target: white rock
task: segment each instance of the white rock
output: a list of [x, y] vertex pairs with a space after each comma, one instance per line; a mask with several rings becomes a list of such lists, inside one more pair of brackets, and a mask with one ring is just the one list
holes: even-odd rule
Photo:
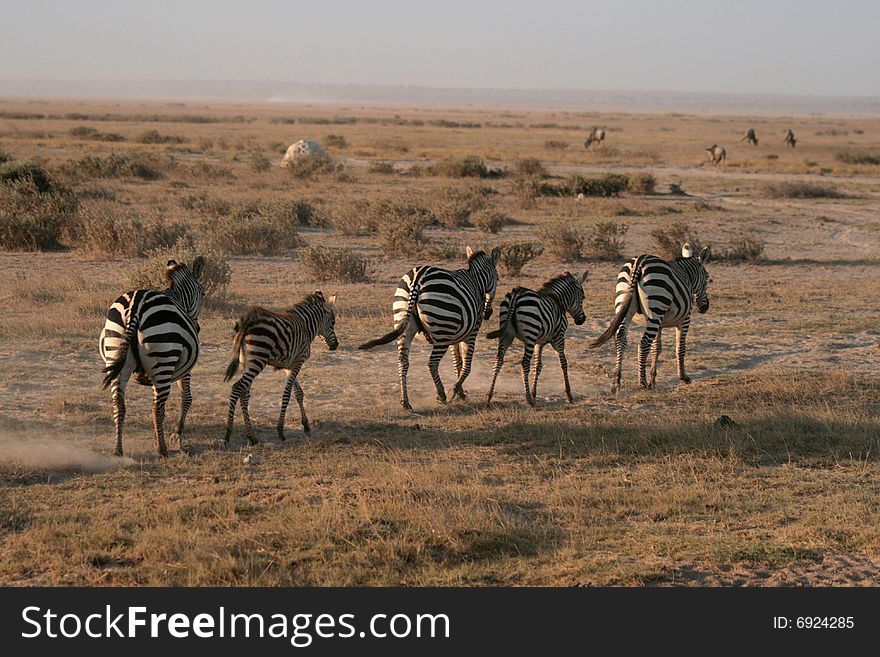
[[291, 161], [311, 157], [327, 158], [327, 152], [316, 142], [308, 140], [300, 140], [290, 145], [282, 159], [281, 164], [282, 167], [287, 167]]

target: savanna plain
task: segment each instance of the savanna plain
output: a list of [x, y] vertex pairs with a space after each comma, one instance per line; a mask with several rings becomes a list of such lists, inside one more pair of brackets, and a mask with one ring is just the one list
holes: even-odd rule
[[[612, 113], [564, 110], [2, 100], [0, 111], [0, 581], [4, 585], [848, 585], [880, 583], [880, 254], [880, 119], [860, 117]], [[181, 450], [159, 458], [152, 433], [150, 389], [130, 384], [123, 458], [115, 457], [110, 397], [100, 386], [99, 336], [110, 301], [137, 285], [161, 285], [159, 274], [170, 256], [188, 261], [206, 254], [207, 300], [201, 316], [202, 353], [192, 376], [194, 400]], [[417, 339], [411, 351], [410, 386], [414, 416], [399, 405], [395, 345], [358, 352], [357, 345], [391, 330], [391, 298], [400, 276], [416, 263], [464, 267], [466, 246], [503, 248], [496, 313], [480, 332], [465, 401], [438, 404], [427, 368], [428, 346]], [[684, 239], [711, 248], [709, 313], [694, 316], [688, 340], [689, 386], [676, 379], [672, 334], [666, 334], [655, 391], [637, 388], [634, 324], [619, 395], [611, 395], [612, 348], [587, 349], [612, 318], [615, 280], [621, 264], [641, 252], [673, 256]], [[338, 294], [337, 351], [317, 340], [300, 377], [313, 434], [304, 437], [295, 403], [288, 411], [285, 443], [274, 433], [285, 376], [268, 368], [253, 385], [250, 407], [260, 445], [247, 446], [239, 416], [231, 443], [223, 446], [233, 322], [250, 304], [285, 309], [316, 289]], [[496, 347], [484, 334], [497, 326], [497, 304], [514, 285], [533, 287], [566, 270], [589, 273], [585, 286], [586, 324], [568, 327], [567, 347], [575, 403], [566, 403], [556, 354], [547, 349], [535, 411], [526, 405], [519, 373], [520, 343], [509, 351], [492, 407], [484, 405]], [[283, 151], [298, 139], [312, 139], [326, 148], [330, 160], [280, 168]], [[704, 150], [715, 143], [727, 148], [727, 163], [714, 171]], [[594, 125], [606, 128], [605, 141], [584, 149], [584, 137]], [[180, 403], [174, 387], [165, 425], [172, 433]], [[454, 381], [451, 356], [440, 367], [448, 391]], [[749, 127], [757, 131], [757, 147], [738, 140]], [[792, 150], [782, 140], [789, 127], [799, 140]]]

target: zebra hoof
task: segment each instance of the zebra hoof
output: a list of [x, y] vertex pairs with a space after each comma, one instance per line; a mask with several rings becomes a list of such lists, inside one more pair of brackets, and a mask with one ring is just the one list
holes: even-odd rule
[[160, 450], [159, 453], [160, 457], [165, 458], [167, 459], [169, 456], [167, 449], [165, 450]]
[[572, 396], [570, 395], [568, 396], [567, 397], [567, 403], [572, 404], [574, 403], [574, 400]]
[[442, 395], [438, 394], [436, 398], [438, 402], [443, 404], [447, 404], [447, 398], [445, 394]]
[[304, 431], [304, 435], [308, 437], [310, 434], [311, 433], [310, 428], [308, 425], [304, 425], [303, 429]]
[[460, 387], [455, 387], [453, 394], [453, 399], [458, 398], [462, 400], [466, 400], [467, 396], [466, 392]]
[[258, 445], [259, 441], [254, 437], [248, 435], [247, 440], [249, 445], [254, 446]]
[[283, 431], [284, 430], [278, 430], [277, 435], [278, 433], [278, 439], [282, 442], [286, 441], [286, 437]]
[[406, 402], [401, 402], [401, 404], [404, 410], [412, 414], [413, 410], [413, 409], [410, 403]]
[[121, 449], [118, 449], [114, 450], [114, 456], [119, 457], [123, 457], [124, 455], [122, 450]]
[[691, 382], [691, 378], [687, 376], [683, 376], [685, 377], [680, 377], [680, 381], [685, 384], [690, 384]]

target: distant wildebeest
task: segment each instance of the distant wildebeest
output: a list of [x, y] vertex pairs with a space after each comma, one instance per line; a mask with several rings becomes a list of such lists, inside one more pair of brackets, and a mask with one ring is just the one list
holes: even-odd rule
[[604, 129], [594, 127], [587, 137], [584, 143], [584, 147], [588, 148], [594, 143], [598, 143], [600, 144], [604, 142], [605, 136], [606, 133]]
[[[432, 346], [429, 362], [429, 369], [436, 388], [438, 401], [446, 404], [447, 398], [439, 373], [439, 364], [448, 349], [452, 351], [457, 377], [452, 396], [466, 399], [463, 383], [470, 373], [476, 338], [482, 322], [491, 316], [498, 278], [496, 267], [502, 252], [499, 247], [494, 248], [490, 255], [467, 246], [467, 268], [450, 270], [434, 266], [417, 266], [400, 279], [393, 301], [395, 329], [384, 336], [360, 345], [358, 349], [368, 349], [397, 340], [401, 405], [408, 411], [412, 411], [407, 389], [407, 374], [409, 367], [409, 345], [417, 334], [422, 334]], [[467, 350], [462, 364], [462, 348]]]
[[792, 130], [788, 129], [786, 133], [784, 141], [790, 148], [794, 148], [797, 140]]
[[181, 414], [176, 434], [179, 442], [192, 401], [190, 386], [190, 373], [199, 356], [199, 315], [205, 293], [199, 281], [205, 264], [204, 257], [198, 256], [190, 267], [170, 259], [163, 274], [170, 287], [163, 291], [141, 289], [126, 293], [115, 300], [108, 311], [99, 342], [100, 353], [105, 363], [103, 386], [112, 390], [116, 436], [115, 455], [123, 456], [122, 442], [123, 428], [126, 411], [124, 391], [133, 373], [138, 383], [153, 386], [153, 422], [158, 451], [163, 457], [168, 455], [164, 434], [165, 407], [172, 383], [177, 382], [182, 394]]
[[[616, 393], [620, 387], [622, 358], [627, 342], [627, 326], [634, 315], [638, 315], [646, 321], [647, 326], [638, 347], [639, 384], [641, 388], [655, 388], [657, 365], [661, 349], [661, 332], [663, 328], [675, 327], [678, 378], [685, 383], [691, 383], [684, 366], [685, 345], [693, 307], [703, 314], [710, 308], [707, 293], [709, 277], [704, 265], [708, 258], [708, 247], [695, 258], [689, 242], [682, 246], [682, 256], [668, 262], [654, 255], [641, 255], [626, 263], [618, 274], [615, 299], [615, 317], [606, 331], [589, 346], [595, 349], [614, 337], [616, 353], [616, 363], [611, 392]], [[649, 350], [652, 356], [650, 385], [646, 378], [646, 362]]]
[[753, 146], [758, 146], [758, 140], [754, 129], [750, 128], [746, 132], [743, 136], [739, 141], [747, 140]]
[[709, 161], [713, 163], [713, 169], [717, 170], [719, 164], [726, 162], [726, 150], [722, 147], [716, 144], [715, 144], [705, 149], [708, 154]]
[[[569, 381], [567, 360], [565, 354], [565, 335], [568, 325], [567, 314], [571, 315], [577, 325], [582, 325], [586, 319], [583, 308], [584, 293], [583, 284], [588, 274], [577, 276], [567, 272], [548, 280], [537, 292], [523, 287], [516, 287], [504, 297], [500, 305], [499, 328], [486, 336], [491, 339], [498, 338], [499, 342], [492, 381], [487, 396], [487, 404], [491, 402], [497, 378], [503, 364], [505, 354], [515, 339], [520, 339], [524, 345], [522, 364], [522, 377], [527, 402], [534, 407], [538, 380], [542, 367], [542, 350], [548, 342], [556, 350], [562, 370], [567, 400], [570, 404], [573, 400]], [[531, 393], [529, 389], [529, 376], [532, 356], [536, 349], [536, 356], [534, 382]]]
[[247, 440], [252, 445], [257, 443], [249, 414], [248, 406], [252, 382], [267, 365], [286, 371], [287, 378], [282, 398], [277, 430], [279, 439], [284, 440], [284, 421], [292, 389], [299, 405], [304, 433], [309, 436], [310, 429], [304, 406], [304, 393], [297, 379], [301, 368], [310, 355], [311, 344], [316, 336], [321, 336], [331, 351], [338, 347], [338, 341], [334, 331], [336, 314], [335, 308], [336, 294], [325, 300], [321, 291], [316, 291], [291, 308], [277, 312], [254, 306], [234, 325], [236, 333], [233, 343], [233, 357], [226, 371], [224, 380], [229, 381], [242, 365], [245, 372], [232, 387], [229, 401], [225, 442], [228, 443], [232, 432], [236, 402], [240, 403]]

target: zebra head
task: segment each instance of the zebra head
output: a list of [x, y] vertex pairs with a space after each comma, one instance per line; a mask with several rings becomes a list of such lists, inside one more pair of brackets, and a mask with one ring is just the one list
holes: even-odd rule
[[697, 307], [699, 313], [705, 313], [709, 308], [709, 301], [707, 291], [709, 280], [709, 276], [704, 266], [709, 259], [709, 247], [704, 247], [697, 258], [689, 258], [696, 261], [692, 276], [691, 287]]
[[[335, 305], [338, 294], [334, 294], [324, 301], [323, 308], [323, 312], [318, 329], [318, 335], [320, 335], [331, 351], [336, 350], [338, 346], [338, 340], [335, 333], [336, 310]], [[315, 295], [323, 299], [323, 295], [320, 290], [315, 292]]]
[[587, 320], [583, 309], [584, 293], [583, 284], [589, 274], [585, 271], [582, 276], [572, 275], [568, 270], [563, 273], [545, 282], [539, 291], [539, 295], [551, 298], [566, 312], [570, 314], [574, 320], [576, 325], [581, 325]]
[[583, 285], [589, 275], [586, 270], [579, 280], [577, 276], [568, 275], [571, 280], [573, 292], [567, 309], [574, 320], [576, 325], [583, 325], [586, 320], [583, 304], [585, 295]]
[[198, 320], [204, 297], [204, 290], [199, 281], [203, 273], [206, 259], [202, 256], [197, 256], [190, 267], [178, 263], [172, 259], [167, 262], [164, 275], [170, 289], [170, 293], [177, 303], [198, 326]]
[[500, 247], [493, 248], [489, 256], [483, 250], [475, 251], [468, 245], [466, 251], [468, 262], [468, 270], [476, 279], [485, 295], [485, 303], [483, 317], [484, 321], [490, 319], [492, 315], [492, 305], [496, 294], [498, 281], [497, 266], [501, 253]]

